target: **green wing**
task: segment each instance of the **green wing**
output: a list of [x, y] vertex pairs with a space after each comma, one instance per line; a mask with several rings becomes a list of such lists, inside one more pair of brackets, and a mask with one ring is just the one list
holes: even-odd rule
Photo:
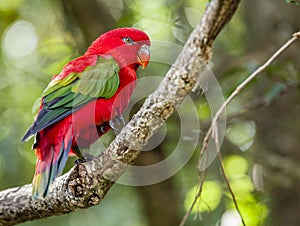
[[100, 98], [105, 98], [107, 99], [113, 96], [116, 92], [119, 86], [119, 77], [118, 75], [119, 67], [116, 61], [112, 58], [106, 59], [108, 58], [99, 57], [96, 64], [93, 66], [88, 66], [82, 73], [71, 73], [66, 77], [59, 81], [55, 80], [52, 81], [45, 90], [42, 95], [42, 108], [39, 112], [35, 121], [31, 128], [27, 132], [23, 138], [24, 141], [39, 131], [61, 120], [79, 109], [90, 101]]

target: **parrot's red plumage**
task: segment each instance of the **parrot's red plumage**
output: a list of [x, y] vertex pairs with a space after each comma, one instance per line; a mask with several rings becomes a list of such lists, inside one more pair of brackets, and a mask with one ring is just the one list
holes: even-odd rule
[[142, 31], [132, 28], [120, 28], [108, 32], [102, 35], [92, 43], [84, 55], [66, 64], [60, 73], [54, 76], [48, 86], [43, 93], [40, 108], [35, 120], [32, 126], [23, 137], [23, 141], [28, 140], [31, 136], [35, 135], [36, 139], [33, 147], [37, 156], [36, 169], [32, 184], [33, 184], [33, 198], [45, 197], [52, 182], [62, 171], [69, 155], [76, 155], [82, 159], [79, 149], [81, 147], [88, 147], [112, 127], [111, 121], [121, 115], [123, 110], [127, 107], [132, 93], [135, 86], [136, 76], [136, 71], [139, 66], [146, 67], [149, 61], [150, 56], [149, 51], [150, 42], [148, 36]]

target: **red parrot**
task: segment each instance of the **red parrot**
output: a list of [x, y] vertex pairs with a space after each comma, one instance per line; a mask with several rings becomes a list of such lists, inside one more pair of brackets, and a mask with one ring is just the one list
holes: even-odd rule
[[26, 141], [31, 137], [35, 135], [35, 142], [33, 146], [37, 159], [35, 172], [32, 183], [32, 197], [37, 198], [46, 197], [50, 185], [56, 177], [60, 175], [66, 163], [68, 156], [75, 155], [82, 159], [80, 148], [88, 147], [111, 128], [115, 129], [112, 122], [120, 117], [123, 111], [127, 106], [136, 83], [136, 72], [139, 66], [146, 67], [150, 58], [150, 51], [149, 53], [150, 42], [149, 37], [142, 31], [132, 28], [119, 28], [103, 34], [92, 43], [83, 56], [78, 57], [65, 65], [60, 73], [52, 77], [51, 81], [43, 92], [40, 107], [34, 122], [24, 136], [22, 141]]

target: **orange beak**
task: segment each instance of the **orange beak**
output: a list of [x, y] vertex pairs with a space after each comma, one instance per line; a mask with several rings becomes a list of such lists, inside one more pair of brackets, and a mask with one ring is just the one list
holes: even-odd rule
[[149, 46], [145, 45], [142, 45], [141, 49], [139, 50], [137, 54], [137, 58], [139, 65], [141, 65], [143, 69], [148, 65], [150, 58], [150, 53]]

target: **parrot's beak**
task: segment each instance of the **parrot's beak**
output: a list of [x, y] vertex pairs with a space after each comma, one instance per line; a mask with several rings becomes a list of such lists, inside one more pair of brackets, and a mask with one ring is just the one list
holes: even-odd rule
[[149, 46], [147, 45], [142, 45], [141, 49], [138, 52], [137, 57], [138, 63], [142, 66], [143, 70], [148, 64], [150, 59], [150, 53]]

